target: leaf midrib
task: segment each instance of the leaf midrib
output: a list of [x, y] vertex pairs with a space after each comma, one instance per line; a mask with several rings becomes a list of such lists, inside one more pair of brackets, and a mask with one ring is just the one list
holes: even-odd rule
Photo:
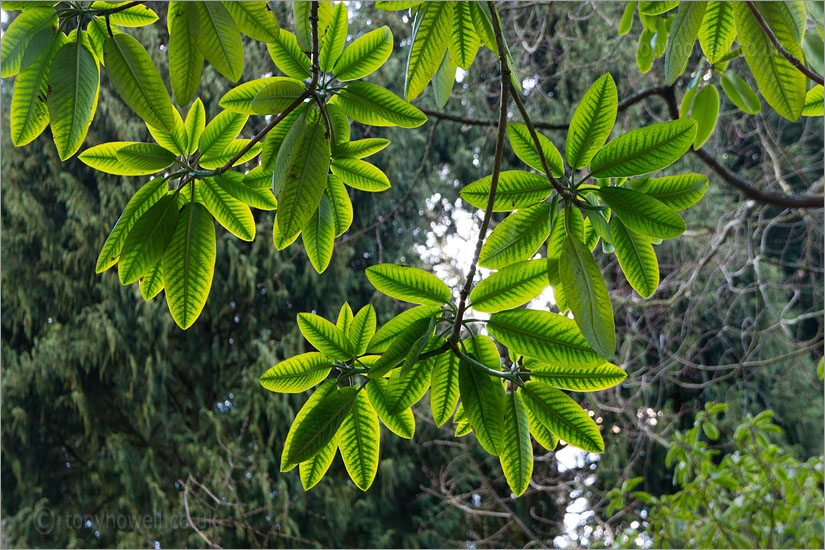
[[511, 325], [504, 325], [495, 321], [491, 318], [488, 322], [488, 325], [492, 325], [501, 329], [530, 337], [531, 338], [550, 344], [566, 347], [588, 353], [596, 353], [592, 349], [561, 340], [554, 339], [543, 336], [522, 328]]
[[687, 123], [682, 130], [675, 133], [664, 140], [655, 142], [650, 146], [636, 152], [628, 156], [623, 157], [605, 165], [598, 167], [597, 172], [603, 172], [632, 161], [653, 151], [668, 145], [685, 135], [693, 125]]

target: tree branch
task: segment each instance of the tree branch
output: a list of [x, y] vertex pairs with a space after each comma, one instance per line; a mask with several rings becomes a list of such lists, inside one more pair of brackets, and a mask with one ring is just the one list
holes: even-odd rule
[[501, 74], [500, 79], [500, 96], [498, 128], [493, 169], [487, 203], [475, 248], [473, 260], [465, 283], [460, 292], [460, 298], [451, 335], [449, 339], [454, 345], [458, 340], [466, 307], [466, 302], [471, 290], [485, 236], [491, 219], [501, 168], [505, 137], [507, 118], [507, 106], [509, 98], [510, 84], [510, 72], [506, 57], [506, 52], [502, 34], [494, 3], [490, 1], [488, 5], [491, 15], [492, 24], [496, 39]]
[[824, 78], [807, 67], [798, 59], [785, 49], [758, 10], [754, 2], [749, 0], [745, 2], [757, 22], [776, 50], [782, 55], [797, 69], [810, 79], [819, 84], [825, 84]]

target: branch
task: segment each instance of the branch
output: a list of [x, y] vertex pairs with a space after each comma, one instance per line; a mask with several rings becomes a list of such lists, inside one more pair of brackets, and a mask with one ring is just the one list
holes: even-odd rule
[[[422, 108], [421, 111], [427, 115], [434, 118], [468, 125], [479, 126], [490, 126], [492, 127], [497, 125], [497, 121], [468, 118], [442, 112]], [[570, 125], [566, 123], [560, 124], [541, 122], [534, 122], [534, 128], [552, 130], [566, 130]]]
[[[735, 174], [715, 159], [713, 155], [704, 149], [691, 150], [709, 167], [727, 183], [738, 190], [747, 197], [763, 204], [786, 208], [823, 208], [823, 196], [804, 197], [780, 195], [763, 191], [756, 188], [751, 183]], [[659, 93], [665, 101], [671, 118], [675, 120], [679, 118], [678, 108], [675, 95], [674, 87], [666, 87]]]
[[467, 300], [470, 293], [482, 247], [491, 218], [501, 168], [505, 137], [507, 118], [507, 104], [509, 99], [510, 81], [510, 72], [506, 57], [506, 52], [502, 34], [494, 3], [491, 1], [487, 3], [491, 13], [491, 19], [496, 40], [501, 72], [500, 79], [500, 96], [498, 130], [493, 169], [487, 203], [475, 248], [473, 260], [465, 283], [460, 292], [460, 299], [451, 336], [448, 340], [453, 343], [458, 341]]
[[810, 79], [819, 84], [825, 84], [824, 78], [807, 67], [798, 59], [785, 49], [762, 16], [755, 4], [751, 1], [746, 1], [745, 3], [760, 26], [777, 51], [782, 55], [797, 69]]

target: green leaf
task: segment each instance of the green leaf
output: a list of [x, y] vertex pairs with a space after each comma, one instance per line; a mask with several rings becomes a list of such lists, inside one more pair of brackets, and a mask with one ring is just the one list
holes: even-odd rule
[[822, 74], [825, 69], [825, 44], [822, 37], [814, 30], [812, 29], [805, 33], [801, 46], [803, 50], [806, 65], [811, 69], [818, 74]]
[[231, 89], [220, 99], [219, 104], [225, 110], [248, 115], [252, 115], [257, 113], [252, 106], [254, 98], [263, 88], [272, 83], [280, 81], [295, 82], [299, 82], [303, 90], [303, 84], [296, 80], [284, 77], [269, 77], [249, 81], [242, 84]]
[[389, 27], [383, 26], [361, 36], [350, 44], [339, 57], [333, 69], [334, 76], [341, 82], [360, 79], [372, 73], [385, 63], [393, 49], [393, 37]]
[[0, 76], [4, 78], [16, 75], [21, 69], [22, 60], [31, 39], [42, 29], [53, 27], [57, 30], [57, 15], [55, 10], [47, 7], [35, 7], [24, 11], [12, 20], [4, 32], [0, 46]]
[[481, 335], [463, 340], [463, 345], [469, 349], [465, 350], [482, 364], [494, 370], [501, 370], [501, 358], [495, 343], [487, 336]]
[[681, 158], [691, 145], [696, 135], [696, 123], [692, 120], [677, 120], [652, 125], [627, 132], [610, 142], [596, 154], [590, 164], [591, 176], [597, 178], [624, 177], [647, 174], [666, 167]]
[[324, 72], [332, 72], [336, 62], [339, 58], [344, 49], [348, 31], [348, 17], [346, 3], [340, 2], [333, 8], [328, 27], [320, 45], [319, 60], [320, 69]]
[[[221, 153], [204, 155], [200, 157], [198, 162], [201, 167], [205, 169], [216, 169], [225, 165], [244, 149], [252, 141], [248, 139], [236, 139], [228, 144], [228, 145]], [[239, 166], [251, 160], [260, 154], [262, 147], [260, 143], [256, 143], [241, 156], [232, 166]]]
[[371, 192], [379, 192], [387, 189], [391, 186], [389, 181], [385, 174], [379, 169], [373, 165], [362, 160], [353, 158], [333, 158], [330, 168], [333, 173], [345, 183], [351, 187], [364, 191]]
[[353, 319], [347, 336], [353, 347], [355, 356], [361, 356], [366, 352], [369, 344], [375, 335], [376, 329], [376, 314], [373, 306], [368, 304], [360, 309]]
[[[67, 38], [61, 33], [57, 33], [47, 49], [42, 53], [27, 67], [18, 74], [15, 80], [9, 113], [11, 138], [14, 146], [18, 147], [28, 144], [41, 134], [49, 123], [49, 114], [47, 102], [49, 75], [53, 58], [66, 42]], [[2, 44], [5, 47], [8, 36], [8, 30], [3, 37]]]
[[159, 261], [150, 272], [139, 279], [139, 287], [141, 294], [145, 301], [150, 301], [160, 293], [164, 287], [163, 282], [162, 261]]
[[379, 291], [388, 296], [411, 303], [440, 305], [448, 303], [452, 296], [450, 289], [446, 284], [434, 275], [418, 268], [389, 264], [379, 264], [371, 266], [366, 269], [366, 275], [372, 285]]
[[[314, 403], [304, 416], [300, 415], [311, 404], [309, 399], [306, 404], [295, 420], [285, 443], [285, 461], [282, 457], [282, 468], [308, 460], [320, 452], [336, 434], [344, 421], [356, 405], [356, 401], [360, 393], [358, 388], [350, 386], [334, 390]], [[339, 444], [343, 443], [344, 435], [343, 430], [340, 435]]]
[[732, 103], [742, 110], [750, 114], [758, 114], [761, 110], [761, 101], [757, 95], [746, 82], [733, 72], [729, 70], [723, 74], [720, 81], [725, 93]]
[[644, 298], [649, 298], [657, 289], [659, 282], [659, 270], [656, 255], [652, 245], [648, 239], [626, 228], [624, 224], [615, 216], [610, 223], [610, 228], [616, 255], [621, 268], [632, 288]]
[[[797, 121], [804, 107], [806, 88], [806, 77], [776, 50], [745, 3], [734, 3], [734, 16], [738, 40], [747, 63], [765, 100], [781, 116], [791, 121]], [[801, 47], [795, 37], [795, 31], [782, 15], [778, 3], [769, 2], [757, 4], [757, 8], [779, 41], [791, 55], [800, 60], [803, 53]]]
[[297, 318], [300, 331], [309, 343], [322, 353], [328, 356], [345, 361], [351, 359], [354, 355], [353, 348], [344, 332], [329, 321], [320, 316], [309, 313], [299, 313]]
[[[426, 335], [428, 338], [432, 328], [431, 318], [424, 318], [415, 320], [405, 327], [398, 335], [394, 337], [391, 343], [383, 354], [370, 368], [368, 375], [371, 379], [383, 377], [388, 372], [396, 368], [408, 355], [411, 349], [418, 343], [420, 339]], [[374, 338], [378, 338], [378, 332]]]
[[153, 169], [139, 168], [124, 165], [117, 159], [117, 151], [122, 148], [128, 145], [133, 145], [138, 142], [111, 142], [98, 145], [85, 150], [78, 157], [83, 163], [96, 170], [111, 174], [131, 176], [138, 175], [146, 175], [158, 171]]
[[492, 455], [497, 456], [502, 452], [504, 441], [504, 416], [505, 398], [504, 389], [499, 380], [484, 373], [462, 360], [458, 368], [459, 375], [458, 379], [461, 401], [467, 418], [481, 446]]
[[671, 86], [685, 70], [687, 63], [700, 30], [707, 6], [707, 2], [681, 2], [678, 7], [670, 30], [665, 53], [665, 75], [667, 84]]
[[439, 66], [450, 41], [453, 16], [453, 2], [428, 2], [421, 6], [417, 11], [413, 25], [412, 45], [410, 49], [407, 64], [407, 71], [404, 89], [406, 99], [411, 102], [421, 93], [432, 78]]
[[147, 124], [147, 128], [150, 134], [157, 144], [171, 152], [176, 156], [184, 154], [188, 143], [186, 132], [183, 121], [177, 109], [173, 107], [172, 112], [175, 122], [174, 131], [170, 133], [153, 127]]
[[566, 147], [566, 156], [568, 164], [575, 169], [585, 168], [604, 145], [611, 132], [616, 120], [618, 105], [618, 97], [615, 82], [610, 74], [606, 73], [592, 84], [576, 108], [569, 126]]
[[216, 156], [222, 153], [227, 147], [239, 134], [247, 121], [248, 116], [243, 114], [226, 111], [222, 111], [209, 122], [205, 127], [199, 141], [198, 149], [202, 157], [207, 156]]
[[[296, 32], [297, 42], [303, 51], [309, 52], [312, 48], [311, 13], [311, 2], [307, 1], [297, 1], [293, 3], [293, 19]], [[322, 37], [330, 20], [332, 12], [332, 1], [321, 1], [317, 2], [318, 10], [318, 33], [319, 39]]]
[[171, 102], [164, 83], [150, 56], [136, 39], [126, 34], [117, 34], [113, 37], [107, 38], [104, 44], [104, 57], [108, 78], [118, 94], [129, 107], [149, 125], [170, 133], [174, 131], [175, 125]]
[[[500, 271], [493, 273], [477, 285], [469, 296], [472, 308], [477, 311], [488, 313], [492, 313], [518, 307], [528, 302], [540, 294], [549, 285], [548, 270], [548, 261], [543, 259], [521, 261], [505, 267]], [[555, 260], [552, 261], [555, 269]]]
[[260, 383], [267, 390], [279, 393], [301, 393], [317, 385], [327, 377], [333, 365], [332, 361], [321, 353], [311, 352], [291, 357], [268, 369], [265, 374], [261, 376]]
[[606, 363], [598, 366], [585, 368], [565, 365], [548, 365], [528, 358], [524, 363], [524, 368], [529, 369], [531, 379], [556, 388], [584, 392], [604, 390], [617, 385], [623, 381], [627, 375], [625, 371], [619, 367], [610, 363]]
[[216, 240], [213, 218], [202, 204], [193, 203], [184, 207], [179, 216], [176, 229], [163, 255], [163, 276], [165, 292], [168, 306], [174, 320], [185, 331], [196, 321], [205, 305], [211, 287], [216, 257]]
[[316, 485], [324, 476], [328, 470], [333, 460], [338, 449], [338, 438], [336, 434], [317, 454], [308, 460], [299, 464], [299, 473], [302, 485], [305, 491], [307, 491]]
[[275, 198], [270, 189], [266, 188], [257, 188], [249, 186], [243, 182], [244, 176], [240, 173], [228, 171], [219, 176], [209, 177], [205, 179], [213, 179], [213, 183], [238, 200], [255, 208], [263, 210], [275, 210], [278, 206]]
[[350, 328], [353, 318], [353, 313], [351, 308], [348, 303], [349, 302], [345, 302], [340, 309], [338, 317], [336, 322], [336, 326], [344, 333], [349, 341], [349, 334]]
[[147, 273], [160, 261], [175, 230], [178, 218], [178, 211], [174, 195], [167, 195], [161, 198], [141, 215], [130, 229], [121, 249], [118, 265], [118, 272], [121, 284], [126, 285], [131, 284]]
[[679, 211], [685, 210], [699, 202], [706, 192], [708, 184], [707, 176], [691, 173], [657, 178], [645, 178], [628, 183], [634, 189], [653, 197], [672, 209]]
[[634, 14], [635, 14], [638, 2], [633, 1], [626, 2], [619, 26], [619, 35], [622, 36], [628, 33], [632, 26]]
[[196, 45], [193, 29], [196, 16], [194, 2], [170, 2], [168, 10], [167, 23], [169, 33], [168, 52], [170, 84], [176, 101], [181, 106], [186, 105], [196, 93], [202, 77], [204, 57]]
[[445, 54], [432, 80], [434, 94], [436, 103], [439, 108], [443, 108], [449, 99], [454, 86], [457, 66], [456, 62], [452, 59], [448, 50]]
[[733, 4], [725, 1], [709, 1], [706, 6], [705, 13], [699, 31], [698, 36], [703, 53], [711, 64], [717, 63], [725, 54], [729, 52], [736, 37], [736, 32], [733, 11]]
[[442, 426], [450, 417], [456, 409], [459, 397], [458, 373], [459, 365], [459, 358], [453, 352], [445, 352], [435, 357], [430, 383], [430, 405], [434, 421], [438, 427]]
[[332, 174], [327, 176], [327, 184], [325, 189], [325, 193], [329, 200], [333, 215], [334, 231], [335, 236], [338, 237], [347, 231], [352, 222], [353, 216], [353, 211], [352, 204], [345, 188], [339, 177]]
[[[307, 129], [306, 119], [306, 115], [302, 113], [296, 118], [291, 121], [287, 132], [281, 136], [280, 132], [275, 139], [280, 138], [280, 142], [275, 160], [272, 164], [272, 185], [273, 191], [277, 196], [282, 191], [290, 174], [293, 164], [301, 146], [302, 146]], [[265, 143], [265, 148], [262, 152], [262, 162], [270, 163], [266, 161], [264, 155], [269, 147], [269, 143]], [[286, 124], [286, 120], [282, 124]], [[267, 142], [271, 141], [267, 138]]]
[[276, 80], [268, 84], [256, 94], [251, 103], [250, 107], [255, 114], [279, 114], [296, 101], [305, 92], [306, 88], [302, 82], [292, 79], [276, 77]]
[[374, 4], [377, 9], [388, 11], [400, 11], [405, 10], [419, 6], [423, 1], [389, 0], [377, 0]]
[[698, 149], [705, 143], [712, 133], [715, 128], [719, 112], [720, 105], [718, 92], [713, 85], [707, 85], [696, 95], [691, 112], [690, 118], [697, 121], [697, 130], [693, 145], [694, 149]]
[[127, 236], [138, 220], [155, 204], [166, 195], [166, 182], [161, 178], [155, 178], [142, 186], [132, 197], [104, 243], [98, 258], [96, 266], [96, 273], [102, 273], [117, 263]]
[[354, 141], [349, 141], [333, 145], [331, 153], [334, 158], [351, 158], [360, 159], [376, 153], [384, 149], [390, 144], [390, 140], [379, 138], [368, 138]]
[[810, 89], [806, 94], [805, 103], [802, 113], [803, 116], [823, 116], [823, 85], [817, 85]]
[[[139, 27], [149, 25], [158, 20], [158, 15], [146, 5], [135, 5], [109, 15], [109, 19], [112, 24], [124, 27]], [[106, 9], [124, 6], [128, 2], [119, 2], [97, 1], [92, 3], [91, 9]]]
[[[513, 150], [518, 157], [528, 165], [543, 174], [545, 173], [542, 164], [541, 159], [535, 146], [527, 126], [522, 123], [508, 123], [507, 130], [509, 141]], [[555, 177], [561, 177], [564, 173], [564, 167], [561, 155], [553, 144], [543, 135], [537, 132], [542, 151], [551, 174]]]
[[[404, 368], [394, 370], [389, 379], [385, 395], [387, 408], [390, 413], [397, 414], [407, 409], [419, 401], [427, 391], [436, 359], [433, 357], [417, 362], [418, 353], [413, 358], [416, 362], [404, 373]], [[442, 344], [443, 340], [439, 338], [431, 338], [431, 332], [425, 331], [415, 344], [419, 345], [422, 340], [424, 344], [430, 343], [429, 349]], [[411, 361], [408, 353], [404, 367]]]
[[647, 15], [658, 15], [671, 10], [679, 5], [680, 1], [640, 1], [638, 5], [639, 13]]
[[513, 263], [528, 259], [534, 255], [549, 236], [550, 230], [549, 216], [550, 206], [547, 202], [538, 205], [522, 209], [510, 215], [495, 227], [483, 244], [479, 260], [479, 266], [491, 269], [501, 269]]
[[311, 76], [310, 59], [301, 49], [294, 34], [281, 28], [278, 39], [275, 42], [267, 43], [267, 48], [271, 58], [279, 70], [288, 76], [300, 80], [306, 80]]
[[407, 439], [412, 439], [415, 431], [415, 418], [412, 410], [408, 408], [396, 414], [391, 414], [387, 408], [386, 401], [388, 380], [381, 378], [372, 379], [366, 384], [367, 395], [371, 404], [376, 411], [383, 424], [391, 431], [400, 437]]
[[550, 312], [525, 309], [520, 309], [492, 314], [487, 325], [490, 334], [497, 340], [516, 352], [528, 357], [532, 357], [553, 364], [588, 367], [604, 364], [604, 358], [594, 351], [583, 336], [573, 320], [561, 315]]
[[615, 352], [616, 338], [613, 312], [608, 291], [600, 271], [587, 246], [574, 236], [568, 236], [564, 242], [558, 265], [559, 274], [567, 301], [576, 323], [585, 338], [598, 353], [605, 357], [611, 357]]
[[184, 126], [187, 138], [187, 142], [186, 153], [190, 155], [194, 153], [198, 148], [199, 142], [205, 128], [205, 110], [201, 99], [197, 98], [190, 108], [185, 121]]
[[651, 42], [654, 36], [653, 32], [646, 28], [644, 28], [640, 34], [636, 51], [636, 60], [637, 66], [642, 74], [649, 72], [655, 59], [654, 52]]
[[175, 154], [158, 145], [150, 143], [134, 143], [125, 146], [117, 150], [116, 155], [118, 161], [122, 164], [134, 169], [141, 170], [149, 170], [156, 172], [164, 169], [173, 164], [176, 158]]
[[255, 220], [248, 206], [228, 193], [211, 178], [196, 182], [196, 199], [203, 204], [214, 218], [226, 229], [231, 233], [241, 239], [250, 242], [254, 240], [256, 232]]
[[251, 38], [263, 42], [273, 42], [277, 40], [279, 35], [279, 26], [276, 17], [265, 1], [227, 1], [221, 3], [229, 13], [238, 29]]
[[533, 469], [533, 456], [527, 408], [518, 392], [512, 392], [506, 396], [506, 408], [504, 422], [504, 431], [503, 444], [501, 449], [500, 462], [508, 484], [513, 494], [517, 497], [523, 494], [529, 485]]
[[453, 3], [453, 13], [452, 30], [448, 47], [452, 57], [462, 69], [468, 70], [472, 64], [477, 54], [480, 44], [480, 39], [475, 29], [472, 17], [470, 2], [466, 1], [458, 1]]
[[335, 232], [334, 222], [331, 204], [327, 195], [322, 194], [319, 204], [309, 221], [302, 230], [301, 235], [306, 253], [315, 271], [320, 274], [324, 272], [328, 266], [332, 257], [334, 244]]
[[530, 381], [518, 390], [528, 408], [532, 411], [538, 421], [554, 434], [569, 444], [580, 449], [594, 453], [604, 453], [604, 442], [597, 426], [591, 417], [571, 398], [562, 392], [542, 383], [535, 381]]
[[54, 57], [48, 79], [51, 91], [48, 95], [47, 104], [53, 137], [61, 161], [70, 158], [82, 145], [96, 109], [99, 86], [99, 74], [98, 65], [94, 55], [85, 45], [70, 42], [63, 45]]
[[221, 74], [233, 82], [237, 82], [241, 78], [244, 65], [244, 51], [242, 39], [237, 27], [232, 17], [221, 2], [193, 2], [190, 14], [191, 31], [198, 49], [206, 60]]
[[[281, 458], [280, 471], [285, 472], [290, 470], [299, 464], [296, 462], [289, 462], [287, 458], [297, 429], [322, 400], [334, 392], [337, 386], [337, 380], [333, 379], [328, 379], [322, 383], [308, 399], [295, 417], [292, 423], [285, 440]], [[324, 444], [319, 448], [324, 449]], [[335, 439], [331, 436], [330, 441]], [[333, 432], [334, 436], [337, 426]]]
[[[350, 477], [358, 488], [365, 492], [370, 487], [377, 473], [379, 456], [380, 429], [376, 412], [371, 404], [366, 392], [358, 392], [355, 404], [350, 408], [341, 425], [338, 437], [340, 450], [345, 466]], [[351, 388], [344, 388], [340, 391]]]
[[558, 438], [539, 421], [528, 406], [527, 410], [529, 430], [536, 442], [549, 451], [554, 451], [558, 444]]
[[484, 3], [471, 1], [469, 3], [471, 15], [473, 20], [474, 26], [482, 44], [498, 55], [498, 50], [494, 31], [488, 9]]
[[[509, 170], [499, 173], [495, 199], [493, 203], [493, 212], [507, 212], [520, 208], [524, 208], [541, 202], [553, 193], [553, 186], [548, 179], [541, 175], [521, 170]], [[487, 206], [487, 198], [490, 193], [490, 186], [494, 177], [490, 174], [468, 185], [458, 194], [471, 205], [484, 210]]]
[[419, 306], [403, 312], [395, 317], [380, 328], [371, 340], [367, 349], [367, 353], [383, 353], [389, 348], [394, 339], [415, 322], [421, 320], [426, 320], [425, 326], [429, 323], [429, 319], [439, 314], [442, 309], [438, 306]]
[[285, 184], [278, 196], [278, 210], [276, 218], [280, 231], [287, 236], [297, 235], [307, 223], [317, 207], [324, 192], [330, 162], [330, 144], [322, 117], [318, 118], [308, 126], [301, 145], [289, 170]]
[[426, 115], [418, 109], [384, 88], [372, 83], [359, 81], [349, 83], [335, 98], [337, 103], [349, 117], [360, 123], [375, 126], [398, 126], [406, 128], [413, 128], [423, 125], [427, 120]]
[[643, 235], [663, 239], [673, 238], [682, 234], [685, 230], [685, 224], [681, 217], [675, 211], [656, 199], [643, 193], [625, 188], [605, 187], [598, 190], [602, 199], [629, 229]]

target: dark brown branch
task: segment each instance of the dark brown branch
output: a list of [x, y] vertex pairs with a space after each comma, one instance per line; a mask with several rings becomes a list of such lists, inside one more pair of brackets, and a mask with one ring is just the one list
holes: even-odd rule
[[824, 78], [807, 67], [797, 58], [785, 49], [762, 16], [754, 2], [746, 0], [746, 4], [757, 22], [776, 50], [784, 57], [798, 70], [811, 80], [819, 84], [825, 84]]
[[[478, 126], [488, 126], [493, 127], [497, 125], [497, 121], [493, 120], [485, 120], [462, 117], [448, 113], [426, 109], [420, 109], [427, 115], [434, 118], [464, 124]], [[535, 128], [551, 130], [566, 130], [570, 124], [558, 124], [539, 122], [534, 123]]]
[[475, 248], [473, 261], [464, 284], [460, 292], [460, 298], [451, 335], [449, 341], [454, 345], [458, 341], [466, 306], [466, 302], [472, 287], [483, 243], [491, 220], [495, 197], [501, 169], [507, 121], [507, 106], [509, 98], [510, 84], [510, 70], [507, 62], [506, 53], [503, 37], [494, 2], [490, 1], [488, 5], [499, 54], [500, 73], [500, 95], [498, 128], [492, 176], [488, 199]]

